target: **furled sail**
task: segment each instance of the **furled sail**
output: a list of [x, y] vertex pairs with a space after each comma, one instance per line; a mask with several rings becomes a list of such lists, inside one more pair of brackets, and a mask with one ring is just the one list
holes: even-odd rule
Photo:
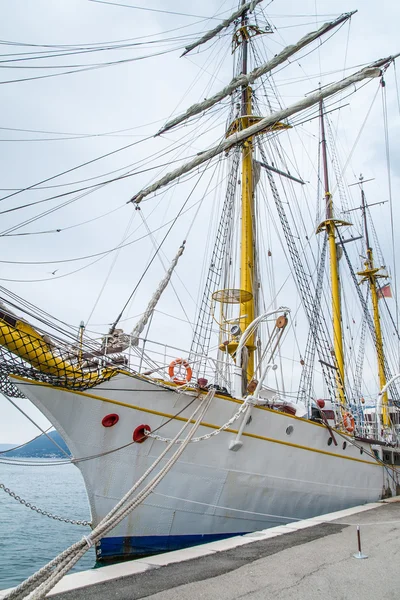
[[185, 55], [195, 48], [205, 43], [217, 35], [221, 31], [229, 26], [233, 22], [244, 14], [248, 9], [250, 12], [263, 0], [253, 0], [248, 2], [242, 6], [227, 19], [225, 20], [216, 27], [205, 34], [197, 41], [185, 47], [185, 50], [181, 56]]
[[187, 173], [237, 144], [242, 142], [252, 136], [270, 128], [275, 124], [282, 121], [290, 116], [314, 105], [320, 101], [335, 94], [353, 84], [369, 78], [379, 77], [381, 73], [380, 67], [389, 64], [396, 56], [391, 56], [377, 61], [348, 77], [336, 83], [330, 84], [323, 89], [310, 95], [287, 108], [274, 113], [262, 119], [255, 124], [230, 136], [226, 139], [222, 140], [219, 145], [201, 153], [192, 160], [166, 175], [151, 185], [134, 195], [129, 202], [134, 202], [138, 204], [147, 196], [152, 193], [165, 186], [174, 180]]
[[323, 25], [317, 30], [308, 34], [299, 40], [296, 44], [285, 47], [282, 51], [269, 61], [258, 67], [252, 71], [247, 75], [241, 75], [235, 78], [224, 88], [220, 92], [198, 104], [195, 104], [188, 108], [186, 112], [167, 122], [165, 126], [160, 129], [157, 135], [161, 134], [191, 117], [209, 108], [231, 94], [239, 87], [251, 84], [257, 79], [281, 64], [304, 47], [347, 20], [357, 11], [345, 13], [336, 19]]
[[141, 332], [143, 331], [151, 316], [162, 294], [169, 282], [180, 257], [184, 251], [185, 241], [179, 249], [163, 279], [161, 281], [156, 291], [150, 301], [144, 313], [132, 331], [130, 338], [130, 344], [133, 346], [137, 346]]

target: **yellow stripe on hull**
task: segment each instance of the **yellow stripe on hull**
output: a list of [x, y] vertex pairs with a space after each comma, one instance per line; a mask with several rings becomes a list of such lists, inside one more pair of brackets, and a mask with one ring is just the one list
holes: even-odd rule
[[[76, 394], [86, 398], [128, 408], [134, 410], [175, 420], [182, 422], [188, 422], [187, 418], [162, 411], [155, 410], [137, 405], [131, 404], [86, 392], [69, 390], [65, 388], [58, 388], [47, 383], [34, 381], [34, 382], [19, 376], [12, 376], [12, 378], [24, 384], [35, 386], [46, 386], [62, 392]], [[346, 456], [325, 450], [302, 445], [278, 439], [268, 437], [244, 431], [242, 435], [248, 437], [271, 443], [292, 447], [292, 448], [321, 454], [350, 461], [367, 464], [371, 466], [382, 466], [375, 458], [374, 462], [354, 457]], [[219, 425], [202, 421], [201, 426], [215, 430], [219, 428]], [[238, 434], [238, 430], [228, 428], [223, 431], [229, 433]], [[310, 426], [316, 423], [309, 422]], [[284, 416], [289, 416], [282, 413], [279, 413]], [[194, 423], [194, 420], [189, 421]]]

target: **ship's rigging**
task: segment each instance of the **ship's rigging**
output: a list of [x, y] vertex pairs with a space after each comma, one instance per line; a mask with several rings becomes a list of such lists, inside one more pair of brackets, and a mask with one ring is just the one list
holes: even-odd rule
[[[315, 118], [312, 107], [319, 104], [321, 118], [323, 100], [352, 84], [367, 78], [376, 77], [393, 62], [394, 57], [378, 60], [338, 83], [323, 87], [286, 110], [276, 94], [271, 72], [308, 45], [346, 23], [354, 13], [345, 14], [302, 37], [299, 42], [290, 45], [260, 66], [254, 64], [258, 57], [257, 38], [271, 33], [273, 29], [268, 21], [260, 22], [260, 13], [252, 13], [260, 2], [243, 3], [238, 12], [201, 38], [186, 47], [185, 54], [211, 40], [230, 25], [234, 24], [233, 47], [238, 54], [238, 69], [230, 84], [220, 92], [193, 106], [180, 116], [168, 121], [158, 135], [174, 129], [204, 111], [211, 117], [216, 103], [231, 95], [227, 137], [212, 149], [204, 151], [190, 161], [134, 195], [132, 199], [137, 206], [146, 197], [190, 173], [215, 163], [215, 158], [224, 152], [229, 154], [230, 166], [226, 174], [227, 190], [219, 222], [216, 239], [192, 340], [190, 356], [195, 363], [199, 375], [205, 375], [207, 359], [217, 322], [223, 328], [219, 338], [220, 360], [225, 361], [235, 359], [235, 337], [231, 331], [243, 332], [249, 325], [265, 300], [258, 297], [264, 268], [260, 263], [260, 255], [254, 249], [261, 241], [255, 225], [255, 215], [259, 216], [260, 206], [252, 206], [256, 187], [255, 173], [262, 170], [257, 202], [263, 201], [261, 188], [265, 189], [264, 178], [270, 190], [268, 194], [274, 202], [288, 249], [289, 260], [310, 328], [307, 342], [300, 352], [301, 375], [297, 398], [309, 404], [314, 394], [316, 353], [329, 397], [343, 406], [359, 402], [354, 396], [361, 396], [360, 384], [363, 361], [359, 358], [351, 381], [349, 373], [344, 374], [344, 348], [342, 344], [342, 318], [335, 306], [341, 294], [336, 289], [333, 314], [335, 323], [332, 343], [329, 320], [323, 313], [324, 296], [323, 287], [327, 243], [325, 237], [320, 245], [320, 258], [314, 265], [307, 263], [306, 250], [298, 240], [298, 226], [293, 223], [293, 209], [281, 197], [287, 193], [281, 183], [286, 178], [290, 185], [304, 183], [302, 179], [293, 175], [282, 152], [279, 133], [283, 129], [294, 126], [299, 122], [297, 111], [309, 111], [310, 118]], [[241, 259], [241, 279], [235, 289], [235, 276], [228, 275], [238, 260], [234, 246], [239, 240], [233, 232], [239, 213], [235, 189], [240, 178], [242, 187], [242, 198], [248, 198], [248, 209], [242, 209], [242, 241], [249, 238]], [[349, 208], [343, 184], [331, 127], [327, 117], [326, 124], [334, 170], [343, 213]], [[247, 341], [247, 381], [257, 374], [252, 361], [260, 358], [261, 338], [255, 332]], [[328, 232], [332, 267], [339, 263], [333, 254], [338, 246], [348, 263], [352, 280], [357, 281], [341, 236], [336, 239], [333, 230]], [[327, 138], [323, 130], [322, 143], [326, 184], [327, 224], [334, 213], [327, 177]], [[377, 321], [372, 322], [365, 300], [356, 287], [364, 316], [376, 347], [382, 346], [375, 334]], [[232, 306], [216, 318], [217, 303], [228, 304], [240, 303], [239, 315], [232, 313]], [[384, 358], [379, 361], [380, 381], [382, 385], [392, 371]], [[86, 338], [79, 355], [99, 354], [95, 344]], [[120, 174], [115, 178], [88, 186], [92, 192], [121, 178]], [[270, 115], [259, 109], [259, 94], [262, 90]], [[360, 355], [365, 342], [365, 324], [360, 339]], [[113, 335], [117, 323], [123, 315], [122, 311], [108, 333]], [[240, 152], [244, 158], [244, 168], [239, 176]], [[391, 389], [393, 400], [397, 401], [398, 393], [394, 384]], [[6, 352], [4, 365], [14, 361]], [[21, 374], [27, 366], [18, 363], [17, 370]], [[220, 373], [215, 380], [222, 385], [224, 377]], [[332, 281], [334, 288], [339, 275], [333, 273]], [[113, 250], [119, 252], [125, 245], [125, 241]], [[260, 157], [253, 161], [253, 147]], [[228, 292], [216, 294], [221, 285]], [[239, 290], [239, 296], [234, 300], [233, 289]], [[98, 257], [92, 255], [96, 261], [107, 255], [108, 251]], [[123, 174], [122, 179], [138, 172]], [[157, 258], [158, 249], [149, 263]], [[66, 351], [65, 340], [59, 339]], [[249, 71], [248, 63], [251, 59], [253, 64]], [[107, 371], [108, 357], [103, 366]], [[252, 92], [249, 83], [256, 87]], [[55, 375], [48, 372], [45, 378]], [[52, 179], [42, 180], [42, 185]], [[114, 347], [120, 347], [117, 339]], [[52, 197], [39, 201], [50, 201]]]
[[[240, 1], [238, 9], [200, 37], [179, 36], [155, 41], [153, 57], [178, 49], [192, 58], [229, 40], [235, 60], [231, 82], [224, 71], [214, 71], [208, 84], [185, 112], [178, 105], [166, 119], [154, 119], [152, 134], [60, 172], [63, 178], [126, 150], [141, 152], [139, 160], [99, 175], [89, 171], [81, 181], [60, 181], [60, 193], [45, 197], [59, 175], [39, 177], [40, 183], [22, 186], [3, 197], [4, 239], [12, 245], [15, 232], [90, 195], [124, 189], [126, 221], [120, 242], [115, 244], [111, 221], [104, 239], [112, 238], [105, 251], [85, 250], [101, 237], [87, 236], [81, 255], [59, 259], [51, 247], [45, 261], [32, 244], [29, 257], [18, 255], [1, 259], [4, 269], [49, 268], [56, 289], [63, 263], [112, 258], [103, 280], [97, 282], [89, 317], [75, 328], [4, 287], [0, 291], [0, 390], [9, 397], [26, 395], [64, 436], [83, 475], [91, 504], [93, 533], [98, 559], [131, 556], [149, 548], [157, 551], [210, 535], [224, 536], [276, 524], [278, 519], [289, 521], [392, 495], [399, 490], [400, 393], [398, 387], [398, 330], [383, 297], [391, 290], [378, 284], [388, 276], [361, 182], [361, 215], [353, 209], [344, 176], [349, 160], [341, 163], [339, 116], [356, 95], [378, 87], [356, 142], [397, 55], [362, 64], [336, 76], [309, 86], [305, 96], [295, 88], [295, 100], [283, 98], [275, 76], [299, 64], [349, 23], [354, 12], [338, 16], [276, 52], [269, 49], [277, 29], [264, 13], [262, 0]], [[89, 546], [88, 538], [75, 545], [41, 571], [40, 597]], [[44, 50], [44, 60], [96, 52], [115, 52], [117, 41], [97, 49], [96, 44]], [[168, 327], [165, 310], [173, 300], [188, 321], [190, 351], [181, 349], [182, 327]], [[91, 321], [110, 290], [106, 324], [95, 326]], [[383, 93], [384, 118], [390, 205], [392, 209], [386, 97]], [[127, 266], [116, 286], [116, 266], [125, 248], [132, 249]], [[81, 71], [116, 64], [116, 60], [102, 64], [64, 65]], [[39, 50], [13, 61], [40, 61]], [[36, 575], [20, 588], [21, 595], [34, 589]], [[147, 89], [136, 97], [151, 104], [154, 99]], [[83, 311], [86, 282], [82, 282], [78, 306]], [[186, 311], [183, 291], [193, 302], [196, 310]], [[166, 87], [179, 88], [179, 79], [169, 76]], [[124, 519], [133, 507], [139, 513], [137, 519]], [[97, 217], [81, 220], [82, 228], [97, 221]], [[143, 59], [142, 55], [119, 61], [123, 64]], [[150, 495], [160, 483], [156, 505]], [[202, 64], [203, 73], [210, 71], [212, 61]], [[191, 431], [185, 439], [179, 437], [191, 423]], [[202, 453], [192, 448], [191, 443], [202, 443]], [[159, 465], [150, 484], [144, 480]], [[128, 52], [133, 51], [132, 40], [125, 40]], [[176, 443], [179, 449], [163, 461]], [[309, 136], [309, 145], [295, 140]], [[60, 292], [52, 304], [63, 303]]]

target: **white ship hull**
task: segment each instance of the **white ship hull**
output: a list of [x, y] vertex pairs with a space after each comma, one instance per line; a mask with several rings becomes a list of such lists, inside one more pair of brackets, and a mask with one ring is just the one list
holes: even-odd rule
[[[204, 441], [189, 444], [180, 459], [151, 495], [101, 542], [97, 550], [97, 557], [104, 560], [175, 549], [240, 533], [249, 532], [377, 500], [384, 494], [396, 493], [397, 482], [393, 471], [376, 462], [369, 445], [361, 442], [353, 446], [351, 439], [335, 433], [336, 446], [325, 426], [261, 407], [255, 407], [251, 422], [244, 428], [242, 449], [236, 452], [229, 450], [229, 443], [236, 438], [242, 417], [230, 429]], [[182, 427], [182, 419], [189, 418], [198, 402], [198, 398], [176, 419], [166, 422], [189, 403], [192, 397], [138, 377], [121, 374], [87, 392], [74, 392], [19, 378], [13, 380], [23, 392], [51, 422], [61, 434], [76, 459], [99, 456], [77, 463], [85, 481], [94, 526], [109, 512], [165, 447], [165, 443], [151, 438], [140, 444], [131, 444], [133, 432], [142, 423], [154, 430], [165, 423], [158, 434], [171, 439]], [[215, 396], [196, 435], [209, 433], [227, 422], [238, 410], [240, 403], [232, 398]], [[111, 427], [104, 427], [101, 420], [109, 413], [117, 413], [120, 421]], [[118, 451], [104, 454], [126, 444], [130, 445]]]

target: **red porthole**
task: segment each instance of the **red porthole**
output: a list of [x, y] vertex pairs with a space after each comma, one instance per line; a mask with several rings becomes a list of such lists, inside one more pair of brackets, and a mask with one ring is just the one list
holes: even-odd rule
[[143, 443], [147, 438], [146, 431], [150, 432], [151, 430], [150, 426], [145, 424], [144, 424], [137, 426], [133, 433], [133, 441], [136, 443]]
[[119, 420], [119, 418], [118, 414], [113, 413], [105, 416], [102, 420], [102, 425], [105, 427], [111, 427], [115, 425]]

